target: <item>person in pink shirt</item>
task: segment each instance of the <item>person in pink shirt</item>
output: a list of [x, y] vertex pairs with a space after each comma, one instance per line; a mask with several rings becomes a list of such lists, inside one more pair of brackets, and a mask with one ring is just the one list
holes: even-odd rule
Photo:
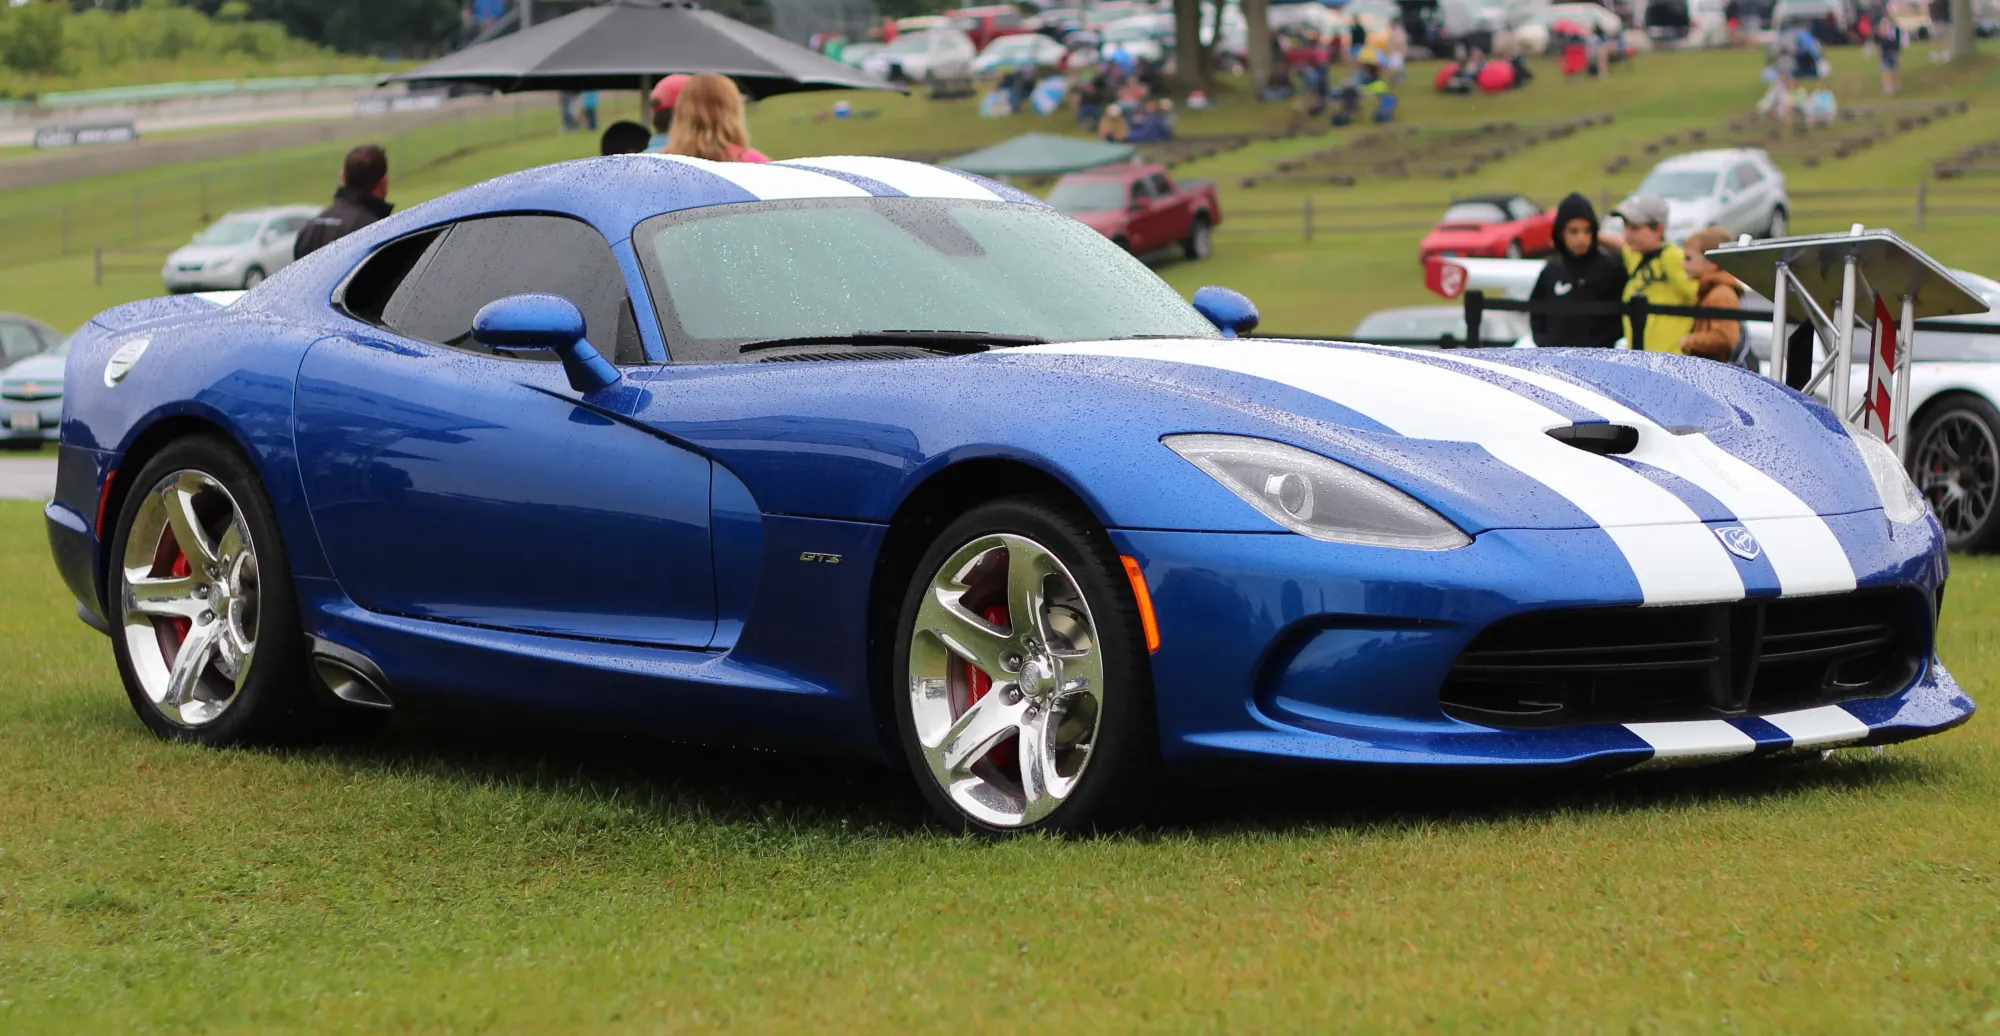
[[769, 162], [768, 158], [751, 147], [742, 97], [733, 81], [719, 74], [707, 73], [695, 76], [684, 85], [677, 100], [668, 153], [718, 161]]

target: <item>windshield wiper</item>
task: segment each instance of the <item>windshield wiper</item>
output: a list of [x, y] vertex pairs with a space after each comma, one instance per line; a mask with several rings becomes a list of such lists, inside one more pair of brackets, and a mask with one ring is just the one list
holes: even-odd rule
[[739, 345], [739, 352], [744, 353], [795, 346], [832, 344], [845, 345], [891, 345], [919, 348], [954, 355], [982, 352], [993, 346], [1011, 346], [1045, 344], [1045, 339], [1035, 336], [973, 331], [902, 329], [886, 329], [777, 338], [747, 342]]

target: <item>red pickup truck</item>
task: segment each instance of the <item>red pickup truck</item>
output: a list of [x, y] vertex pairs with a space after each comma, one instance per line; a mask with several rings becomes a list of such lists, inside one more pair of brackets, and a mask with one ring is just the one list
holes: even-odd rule
[[1162, 165], [1124, 164], [1104, 166], [1061, 177], [1047, 198], [1052, 205], [1094, 228], [1133, 254], [1142, 255], [1177, 243], [1189, 259], [1205, 259], [1210, 253], [1212, 230], [1221, 223], [1221, 212], [1214, 184], [1204, 181], [1176, 185]]

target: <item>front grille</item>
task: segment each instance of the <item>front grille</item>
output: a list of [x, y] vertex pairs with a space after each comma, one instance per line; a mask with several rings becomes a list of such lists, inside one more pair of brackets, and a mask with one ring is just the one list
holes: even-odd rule
[[1459, 657], [1440, 691], [1441, 706], [1452, 717], [1489, 726], [1537, 728], [1595, 723], [1685, 720], [1788, 710], [1887, 694], [1900, 689], [1914, 676], [1927, 650], [1932, 617], [1925, 595], [1904, 589], [1679, 607], [1573, 609], [1524, 614], [1501, 621], [1480, 634]]

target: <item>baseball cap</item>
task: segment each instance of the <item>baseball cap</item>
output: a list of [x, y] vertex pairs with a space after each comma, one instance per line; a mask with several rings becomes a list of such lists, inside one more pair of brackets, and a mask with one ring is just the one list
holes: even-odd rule
[[651, 107], [656, 111], [674, 107], [683, 88], [694, 77], [683, 73], [675, 73], [665, 77], [658, 82], [651, 93]]
[[1665, 225], [1670, 217], [1668, 203], [1657, 195], [1639, 194], [1628, 198], [1614, 210], [1613, 214], [1629, 224], [1642, 225]]

